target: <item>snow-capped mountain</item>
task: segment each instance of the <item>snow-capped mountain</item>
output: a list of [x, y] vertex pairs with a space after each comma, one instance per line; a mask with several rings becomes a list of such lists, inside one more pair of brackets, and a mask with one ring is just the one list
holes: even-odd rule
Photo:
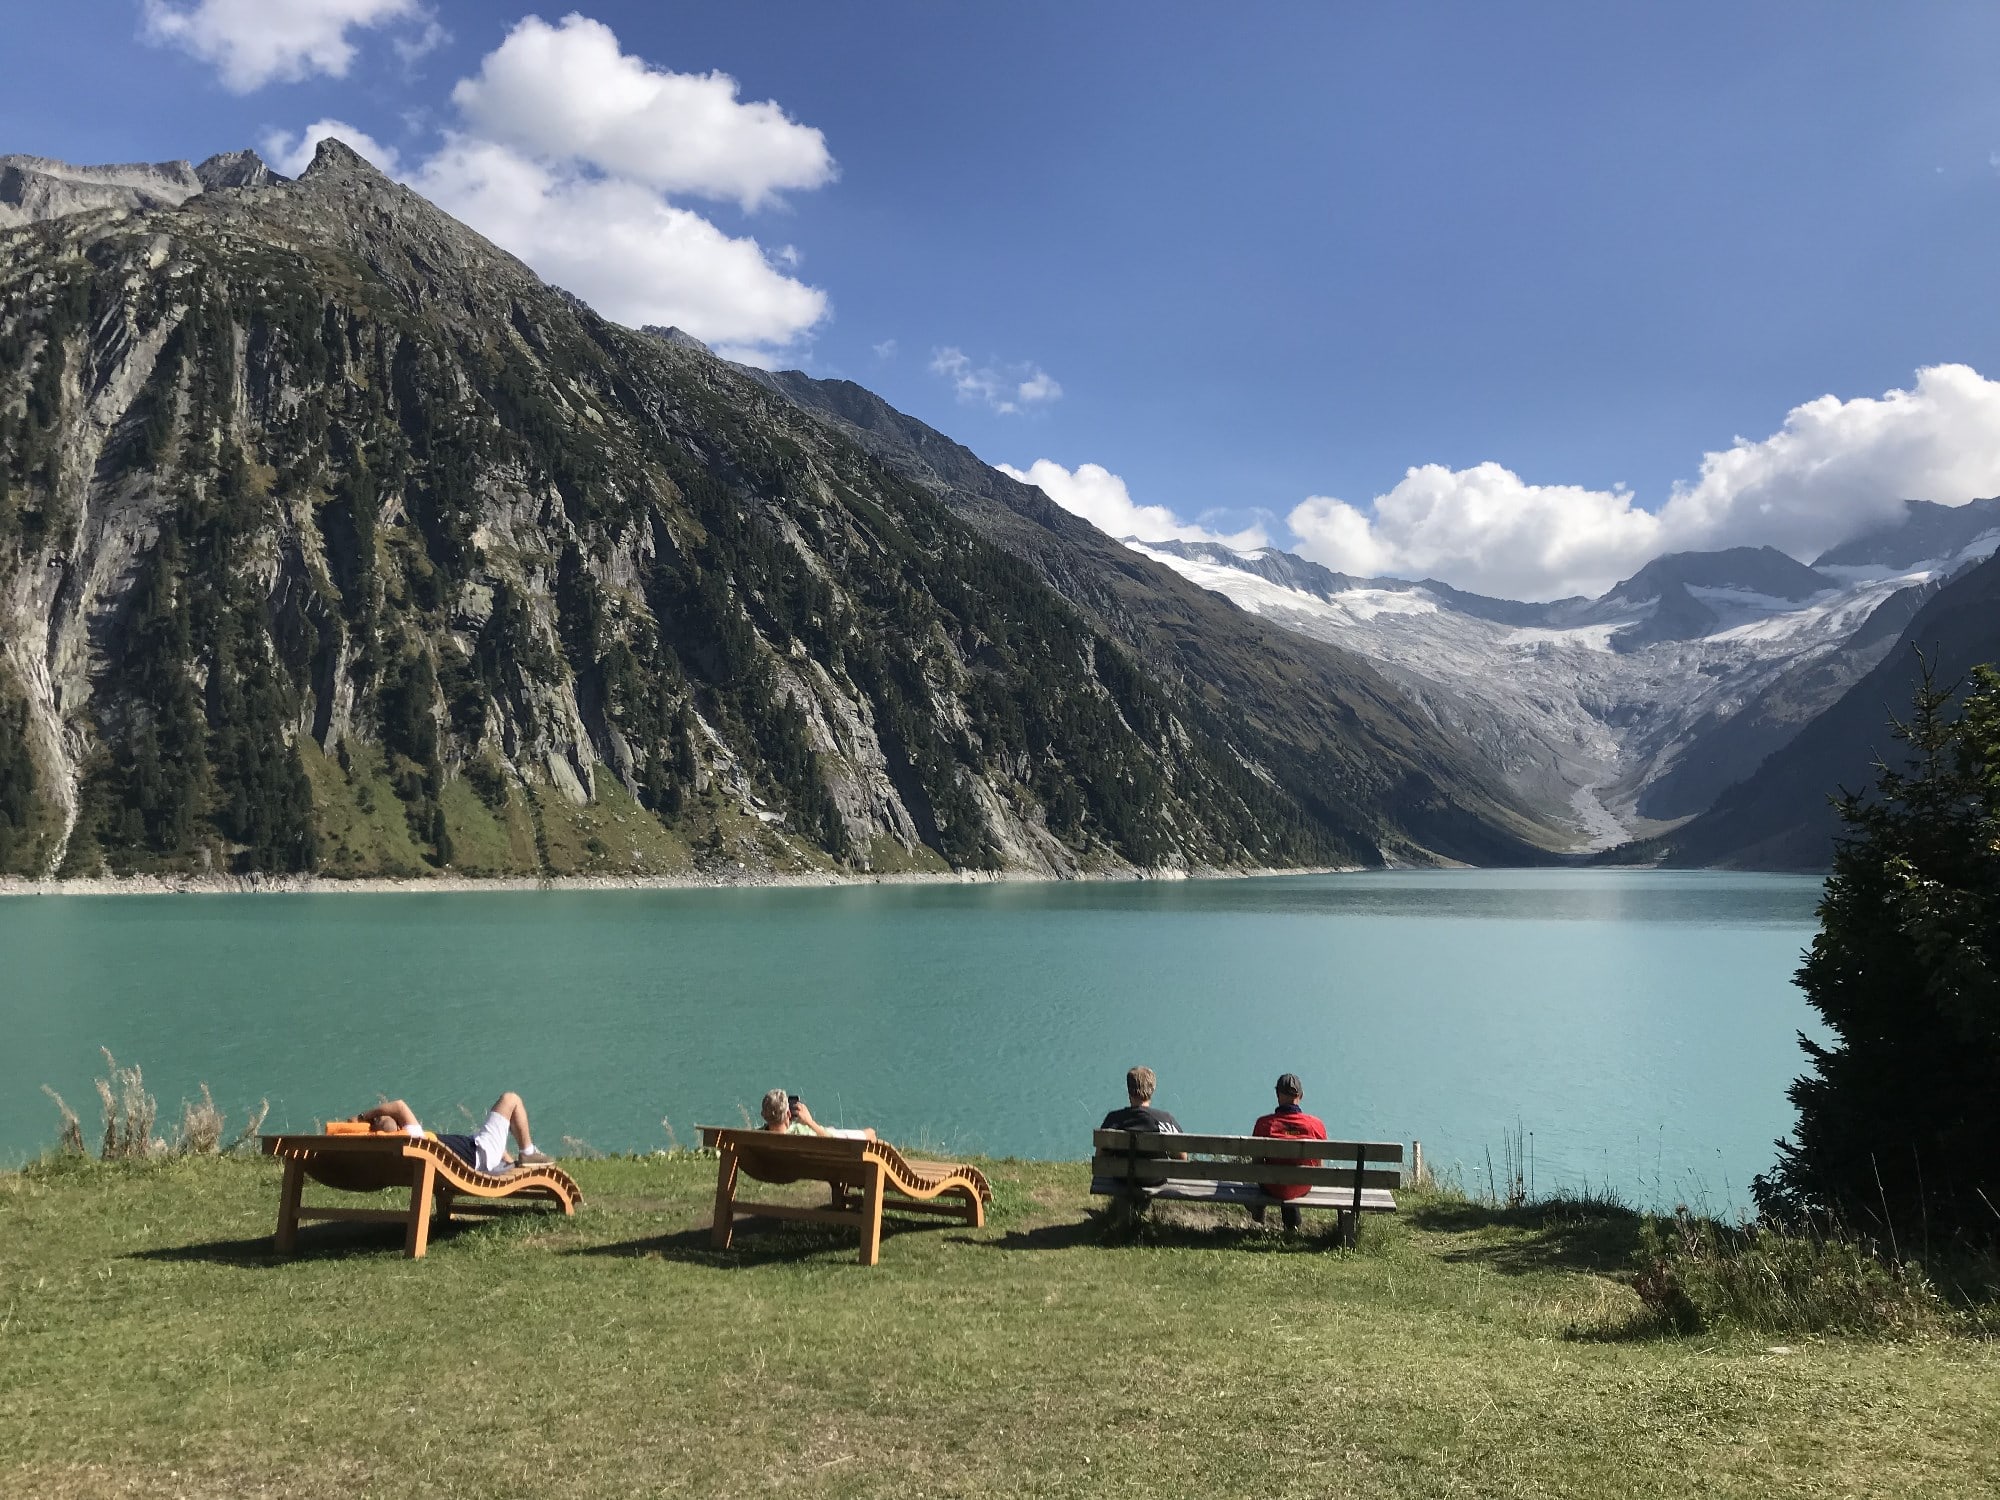
[[1880, 661], [1924, 598], [1946, 577], [2000, 549], [2000, 498], [1952, 508], [1911, 501], [1899, 522], [1834, 548], [1809, 566], [1771, 548], [1667, 554], [1597, 598], [1528, 603], [1472, 595], [1435, 580], [1351, 577], [1273, 548], [1245, 553], [1212, 543], [1128, 541], [1128, 545], [1278, 625], [1346, 647], [1375, 661], [1441, 722], [1471, 734], [1499, 761], [1517, 792], [1569, 821], [1582, 849], [1603, 849], [1700, 812]]

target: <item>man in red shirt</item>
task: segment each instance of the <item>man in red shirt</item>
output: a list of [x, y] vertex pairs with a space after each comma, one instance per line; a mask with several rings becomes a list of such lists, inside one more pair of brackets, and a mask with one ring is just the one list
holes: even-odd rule
[[[1271, 1138], [1326, 1140], [1327, 1131], [1323, 1121], [1302, 1109], [1303, 1088], [1297, 1075], [1286, 1072], [1276, 1082], [1276, 1110], [1257, 1119], [1252, 1136]], [[1280, 1201], [1281, 1220], [1285, 1231], [1296, 1231], [1301, 1227], [1302, 1212], [1291, 1200], [1304, 1196], [1311, 1190], [1303, 1185], [1267, 1185], [1261, 1187], [1264, 1194]], [[1263, 1205], [1251, 1205], [1249, 1211], [1255, 1222], [1264, 1223]], [[1285, 1164], [1312, 1168], [1321, 1164], [1316, 1160], [1302, 1160]]]

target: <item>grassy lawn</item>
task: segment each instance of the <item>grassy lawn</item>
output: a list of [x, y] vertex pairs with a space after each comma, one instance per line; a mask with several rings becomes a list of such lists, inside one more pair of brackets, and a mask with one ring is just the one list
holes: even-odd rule
[[1620, 1212], [1496, 1212], [1441, 1198], [1410, 1197], [1398, 1220], [1371, 1220], [1356, 1252], [1187, 1214], [1122, 1245], [1102, 1244], [1078, 1165], [992, 1163], [997, 1203], [987, 1230], [929, 1224], [888, 1235], [878, 1269], [856, 1266], [852, 1240], [812, 1227], [747, 1226], [727, 1255], [706, 1248], [713, 1162], [683, 1157], [577, 1163], [586, 1203], [573, 1221], [536, 1213], [444, 1232], [421, 1263], [400, 1258], [400, 1230], [373, 1226], [308, 1226], [295, 1261], [268, 1256], [278, 1171], [263, 1159], [64, 1166], [0, 1176], [0, 1495], [623, 1496], [755, 1494], [943, 1496], [1980, 1495], [2000, 1493], [2000, 1345], [1961, 1338], [1906, 1341], [1634, 1336], [1635, 1297], [1619, 1279], [1638, 1227]]

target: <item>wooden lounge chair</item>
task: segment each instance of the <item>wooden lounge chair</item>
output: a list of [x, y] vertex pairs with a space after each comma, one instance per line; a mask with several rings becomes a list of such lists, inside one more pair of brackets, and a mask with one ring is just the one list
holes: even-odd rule
[[[277, 1253], [293, 1254], [300, 1220], [335, 1220], [402, 1223], [406, 1226], [405, 1255], [417, 1259], [425, 1254], [434, 1213], [439, 1223], [449, 1223], [457, 1197], [479, 1200], [544, 1200], [556, 1202], [567, 1216], [581, 1199], [577, 1185], [563, 1170], [548, 1166], [518, 1168], [501, 1175], [478, 1172], [435, 1138], [371, 1132], [261, 1136], [263, 1152], [283, 1159], [284, 1169], [275, 1239]], [[411, 1197], [406, 1210], [302, 1207], [301, 1198], [305, 1178], [348, 1193], [407, 1187]]]
[[[878, 1264], [883, 1211], [944, 1215], [978, 1228], [993, 1194], [983, 1173], [967, 1165], [906, 1160], [896, 1148], [883, 1142], [701, 1126], [702, 1144], [719, 1152], [712, 1245], [725, 1250], [731, 1243], [735, 1218], [756, 1216], [855, 1226], [861, 1233], [860, 1264]], [[823, 1208], [737, 1200], [736, 1191], [740, 1175], [771, 1184], [811, 1181], [825, 1182], [833, 1189], [833, 1205]]]

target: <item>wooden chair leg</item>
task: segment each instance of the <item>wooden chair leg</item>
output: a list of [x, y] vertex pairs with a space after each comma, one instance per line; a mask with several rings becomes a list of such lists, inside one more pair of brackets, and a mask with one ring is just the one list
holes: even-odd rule
[[984, 1204], [977, 1191], [969, 1188], [962, 1191], [967, 1206], [966, 1221], [970, 1227], [979, 1228], [984, 1226]]
[[1343, 1247], [1353, 1248], [1358, 1242], [1358, 1214], [1348, 1210], [1340, 1210], [1338, 1218], [1338, 1240]]
[[864, 1266], [875, 1266], [879, 1260], [886, 1173], [879, 1163], [870, 1163], [862, 1202], [862, 1237], [859, 1262]]
[[447, 1185], [439, 1188], [435, 1195], [433, 1214], [433, 1221], [436, 1226], [441, 1228], [449, 1226], [452, 1221], [453, 1205], [457, 1194]]
[[725, 1250], [730, 1247], [733, 1233], [733, 1201], [738, 1171], [737, 1155], [734, 1150], [724, 1147], [718, 1157], [718, 1174], [711, 1237], [712, 1248]]
[[288, 1158], [284, 1161], [279, 1207], [273, 1247], [278, 1254], [293, 1254], [296, 1247], [298, 1216], [302, 1193], [303, 1165], [299, 1160]]
[[405, 1249], [406, 1258], [422, 1258], [427, 1250], [436, 1174], [435, 1163], [425, 1156], [416, 1168], [413, 1180]]

